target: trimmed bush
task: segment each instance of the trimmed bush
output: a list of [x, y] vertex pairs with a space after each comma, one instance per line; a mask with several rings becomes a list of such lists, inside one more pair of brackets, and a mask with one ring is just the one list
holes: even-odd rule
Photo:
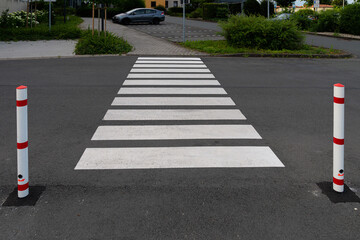
[[202, 18], [203, 16], [203, 12], [202, 8], [199, 8], [197, 9], [191, 13], [189, 15], [190, 18]]
[[318, 19], [318, 21], [316, 25], [316, 31], [321, 32], [339, 32], [339, 25], [340, 15], [340, 11], [336, 9], [332, 10], [329, 10], [323, 11], [319, 14]]
[[248, 17], [244, 16], [231, 16], [227, 22], [221, 22], [220, 25], [223, 30], [223, 34], [230, 45], [236, 47], [258, 48], [261, 49], [279, 50], [286, 49], [293, 50], [300, 49], [303, 45], [304, 36], [301, 33], [297, 28], [294, 22], [290, 21], [270, 21], [262, 17], [258, 17], [252, 16]]
[[83, 33], [81, 38], [78, 42], [75, 48], [75, 54], [80, 55], [111, 54], [121, 54], [130, 52], [132, 50], [132, 46], [126, 41], [122, 38], [118, 37], [111, 33], [107, 31], [106, 38], [102, 31], [99, 37], [97, 32], [92, 37], [92, 31], [88, 30]]
[[163, 11], [165, 13], [166, 12], [166, 8], [162, 5], [159, 5], [154, 8], [161, 11]]
[[308, 9], [303, 9], [291, 15], [290, 19], [295, 22], [296, 22], [296, 25], [302, 30], [308, 30], [313, 27], [311, 26], [314, 24], [314, 20], [311, 20], [317, 18], [318, 14], [313, 11], [314, 10]]
[[230, 14], [235, 15], [242, 12], [241, 5], [241, 3], [232, 3], [234, 4], [229, 4], [229, 8]]
[[244, 13], [249, 16], [254, 15], [259, 15], [260, 13], [260, 3], [256, 0], [247, 0], [244, 4]]
[[206, 19], [223, 18], [227, 18], [227, 17], [229, 13], [228, 5], [227, 4], [219, 3], [204, 3], [203, 6], [203, 18]]
[[345, 6], [345, 7], [340, 13], [340, 19], [339, 23], [340, 31], [344, 33], [347, 33], [356, 35], [360, 35], [360, 3], [355, 3]]

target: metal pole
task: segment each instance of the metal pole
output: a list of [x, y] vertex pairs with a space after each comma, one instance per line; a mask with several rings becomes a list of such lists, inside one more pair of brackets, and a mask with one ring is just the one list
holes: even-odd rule
[[185, 0], [183, 0], [183, 41], [185, 44]]
[[345, 100], [345, 89], [344, 85], [338, 83], [334, 85], [334, 113], [333, 120], [334, 118], [333, 125], [333, 190], [337, 192], [344, 192], [344, 114], [345, 108], [344, 104]]
[[95, 11], [94, 6], [94, 2], [93, 0], [92, 9], [92, 36], [94, 36], [94, 23]]
[[64, 23], [66, 23], [66, 0], [64, 0], [64, 7], [63, 11], [64, 19]]
[[18, 184], [18, 198], [23, 198], [29, 195], [29, 180], [28, 157], [28, 119], [27, 96], [27, 86], [20, 86], [16, 88], [16, 93], [17, 131], [17, 162]]
[[97, 5], [98, 9], [98, 30], [97, 28], [98, 32], [98, 36], [100, 36], [100, 9]]
[[269, 8], [270, 10], [269, 0], [267, 0], [267, 17], [269, 20], [269, 15], [270, 13]]

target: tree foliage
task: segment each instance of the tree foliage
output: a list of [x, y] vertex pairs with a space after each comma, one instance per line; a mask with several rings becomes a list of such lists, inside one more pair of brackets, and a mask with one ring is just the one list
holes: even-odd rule
[[[266, 0], [262, 0], [260, 4], [260, 14], [265, 17], [269, 17], [267, 15], [267, 9], [268, 9], [267, 5], [268, 1]], [[269, 11], [271, 17], [274, 13], [274, 3], [271, 1], [269, 1]]]
[[244, 4], [244, 10], [245, 14], [249, 16], [252, 15], [259, 15], [260, 13], [260, 5], [258, 1], [256, 0], [247, 0]]
[[276, 0], [277, 4], [282, 7], [290, 7], [292, 4], [293, 0]]
[[[343, 0], [333, 0], [331, 4], [331, 5], [341, 7], [343, 6]], [[344, 5], [348, 5], [348, 4], [347, 0], [345, 0]]]

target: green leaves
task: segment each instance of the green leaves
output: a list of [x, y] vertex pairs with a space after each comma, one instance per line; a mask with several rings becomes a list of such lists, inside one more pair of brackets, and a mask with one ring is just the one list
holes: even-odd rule
[[277, 50], [287, 49], [292, 50], [299, 49], [302, 47], [304, 38], [300, 31], [296, 27], [295, 23], [291, 21], [271, 21], [261, 17], [249, 16], [251, 17], [239, 16], [231, 16], [227, 22], [220, 23], [220, 25], [223, 29], [223, 33], [229, 45], [236, 47], [240, 47], [264, 49]]

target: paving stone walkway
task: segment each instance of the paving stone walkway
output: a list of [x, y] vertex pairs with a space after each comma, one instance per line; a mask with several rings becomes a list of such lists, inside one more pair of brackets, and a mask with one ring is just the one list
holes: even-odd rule
[[[129, 42], [135, 49], [127, 55], [167, 55], [171, 56], [188, 55], [207, 55], [207, 54], [187, 49], [165, 40], [157, 38], [141, 32], [134, 30], [122, 25], [118, 24], [112, 23], [112, 21], [107, 21], [107, 30], [123, 38]], [[82, 28], [85, 29], [91, 28], [92, 24], [92, 18], [84, 18], [83, 17], [84, 21], [81, 25]], [[95, 19], [95, 28], [97, 28], [97, 19]]]

